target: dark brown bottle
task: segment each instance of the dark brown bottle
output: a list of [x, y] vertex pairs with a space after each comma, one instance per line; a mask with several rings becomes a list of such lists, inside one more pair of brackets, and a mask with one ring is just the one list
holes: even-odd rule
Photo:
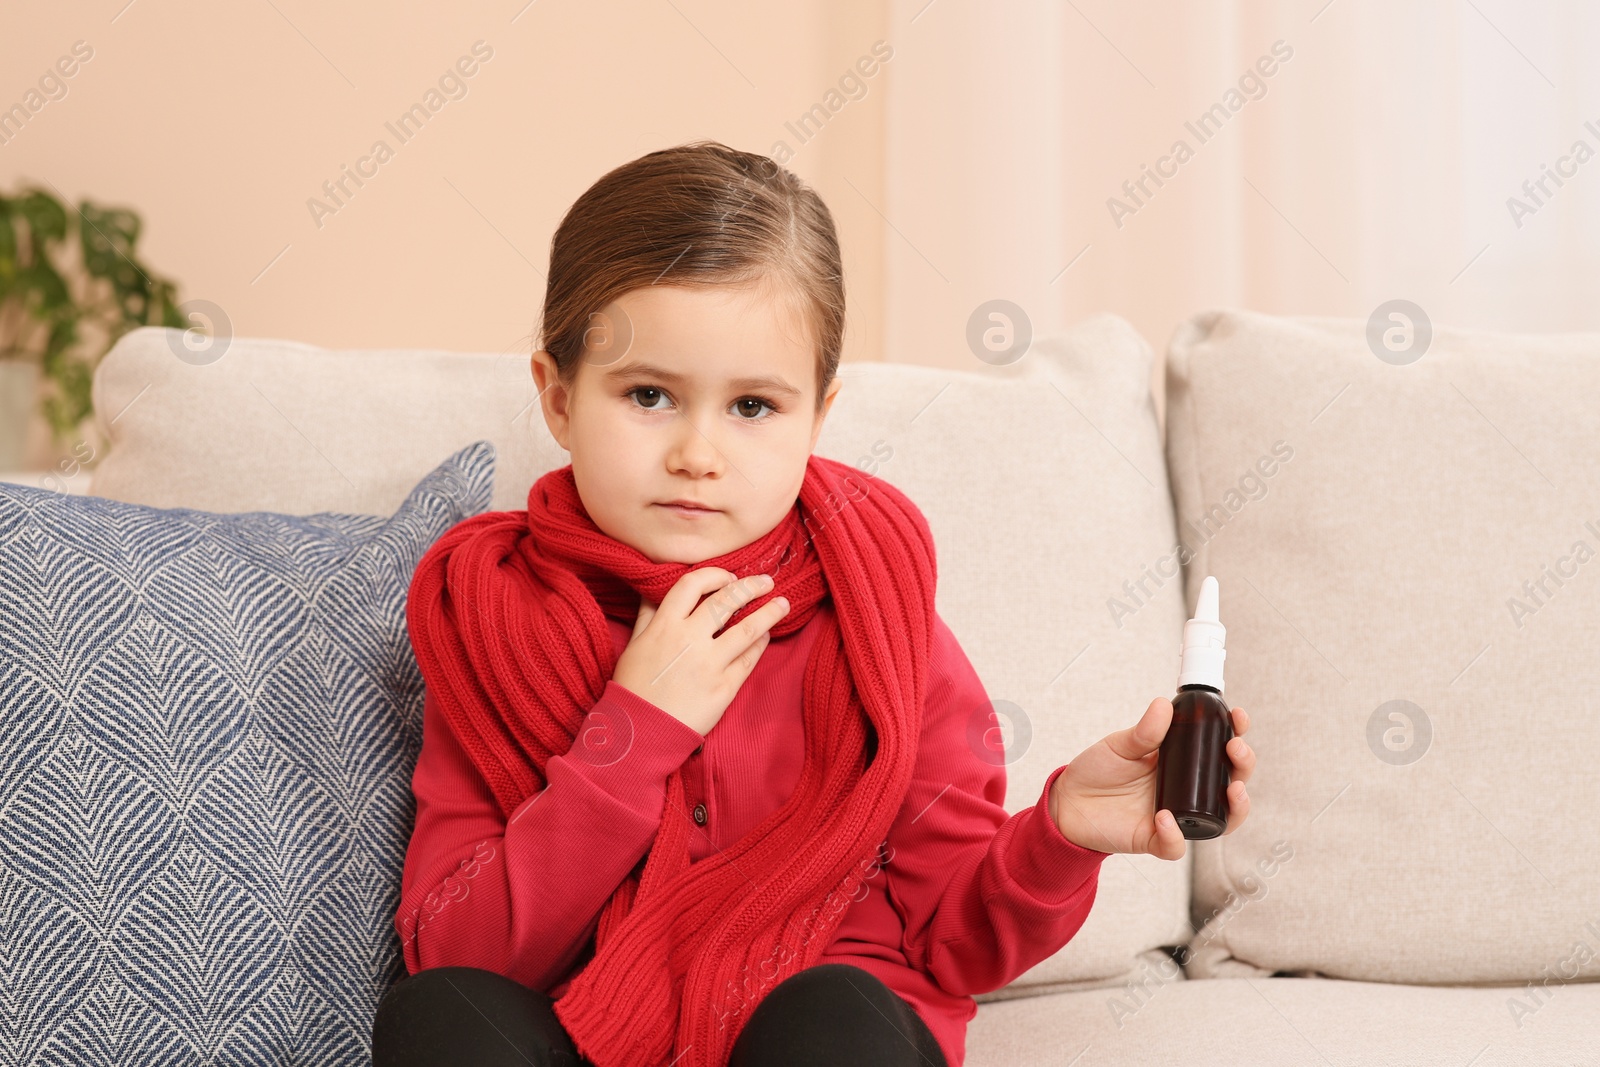
[[1219, 621], [1217, 580], [1209, 575], [1203, 581], [1195, 614], [1186, 624], [1180, 654], [1180, 672], [1171, 725], [1159, 748], [1155, 802], [1156, 811], [1169, 809], [1185, 839], [1196, 840], [1215, 838], [1225, 831], [1229, 810], [1226, 792], [1231, 781], [1232, 763], [1225, 750], [1233, 735], [1231, 712], [1222, 695], [1225, 629]]
[[1225, 829], [1229, 810], [1226, 793], [1231, 777], [1232, 764], [1224, 749], [1233, 736], [1231, 713], [1218, 691], [1206, 685], [1192, 684], [1181, 687], [1173, 702], [1173, 720], [1159, 751], [1155, 809], [1170, 809], [1184, 838], [1194, 840], [1219, 837]]

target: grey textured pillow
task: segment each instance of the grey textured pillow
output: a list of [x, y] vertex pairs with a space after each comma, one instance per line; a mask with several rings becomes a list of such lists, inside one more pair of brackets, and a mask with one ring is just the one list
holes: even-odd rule
[[421, 481], [392, 516], [231, 514], [165, 509], [0, 484], [0, 933], [6, 973], [5, 1063], [370, 1063], [370, 1023], [379, 998], [404, 971], [392, 922], [414, 807], [408, 781], [419, 746], [423, 685], [409, 641], [403, 610], [413, 568], [423, 553], [446, 529], [488, 507], [494, 470], [494, 447], [483, 441], [459, 451]]

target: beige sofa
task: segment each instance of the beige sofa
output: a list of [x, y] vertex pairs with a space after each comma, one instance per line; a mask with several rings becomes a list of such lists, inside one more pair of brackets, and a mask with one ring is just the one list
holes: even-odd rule
[[[983, 996], [967, 1042], [971, 1067], [1013, 1065], [1600, 1064], [1600, 560], [1600, 335], [1514, 336], [1437, 329], [1423, 358], [1397, 366], [1368, 349], [1365, 323], [1215, 310], [1195, 315], [1172, 337], [1165, 368], [1165, 432], [1150, 393], [1152, 350], [1125, 321], [1105, 313], [1038, 342], [1014, 365], [954, 371], [907, 365], [850, 364], [817, 451], [876, 472], [906, 490], [930, 518], [939, 550], [939, 606], [1010, 726], [1008, 808], [1030, 804], [1050, 771], [1108, 732], [1132, 724], [1154, 696], [1173, 696], [1181, 625], [1202, 577], [1218, 576], [1228, 640], [1226, 698], [1253, 715], [1253, 815], [1236, 834], [1192, 845], [1181, 862], [1117, 855], [1104, 864], [1093, 912], [1075, 940], [1005, 988]], [[526, 354], [324, 350], [290, 342], [233, 338], [217, 359], [182, 359], [176, 333], [147, 327], [124, 338], [95, 375], [95, 408], [110, 445], [89, 491], [149, 505], [388, 514], [421, 476], [458, 447], [485, 438], [498, 447], [495, 508], [521, 508], [533, 478], [566, 460], [539, 417]]]

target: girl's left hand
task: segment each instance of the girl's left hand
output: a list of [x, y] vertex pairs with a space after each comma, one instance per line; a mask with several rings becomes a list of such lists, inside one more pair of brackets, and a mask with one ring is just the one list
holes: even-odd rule
[[[1170, 699], [1156, 698], [1135, 726], [1110, 734], [1080, 754], [1055, 781], [1049, 801], [1050, 812], [1065, 837], [1083, 847], [1109, 853], [1149, 853], [1170, 861], [1184, 857], [1187, 843], [1169, 810], [1154, 811], [1159, 748], [1170, 727], [1173, 709]], [[1249, 728], [1249, 717], [1242, 708], [1231, 708], [1235, 735], [1225, 749], [1234, 767], [1227, 791], [1229, 814], [1224, 834], [1231, 833], [1248, 816], [1249, 804], [1245, 783], [1255, 768], [1256, 756], [1242, 736]]]

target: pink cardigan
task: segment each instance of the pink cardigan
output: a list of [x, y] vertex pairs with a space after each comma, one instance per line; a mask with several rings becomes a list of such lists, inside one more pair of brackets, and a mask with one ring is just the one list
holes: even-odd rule
[[[612, 680], [582, 725], [621, 740], [615, 757], [601, 760], [555, 756], [546, 765], [547, 786], [504, 820], [489, 790], [430, 699], [425, 699], [422, 747], [412, 780], [417, 809], [395, 922], [409, 973], [450, 964], [487, 968], [558, 998], [589, 957], [599, 911], [623, 878], [643, 861], [663, 816], [665, 779], [682, 766], [695, 861], [730, 845], [789, 798], [798, 779], [803, 751], [801, 693], [808, 650], [830, 605], [826, 600], [806, 626], [771, 643], [717, 725], [706, 736]], [[967, 1023], [977, 1012], [972, 995], [1001, 987], [1066, 944], [1080, 928], [1093, 904], [1104, 854], [1065, 839], [1048, 814], [1048, 790], [1065, 765], [1051, 773], [1036, 804], [1007, 816], [1005, 767], [982, 747], [996, 736], [986, 691], [948, 626], [936, 616], [920, 751], [909, 793], [863, 884], [818, 963], [849, 962], [870, 972], [910, 1003], [940, 1042], [951, 1067], [963, 1063]], [[633, 628], [611, 619], [611, 636], [620, 655]], [[725, 1009], [735, 1013], [750, 1007], [736, 998]]]

